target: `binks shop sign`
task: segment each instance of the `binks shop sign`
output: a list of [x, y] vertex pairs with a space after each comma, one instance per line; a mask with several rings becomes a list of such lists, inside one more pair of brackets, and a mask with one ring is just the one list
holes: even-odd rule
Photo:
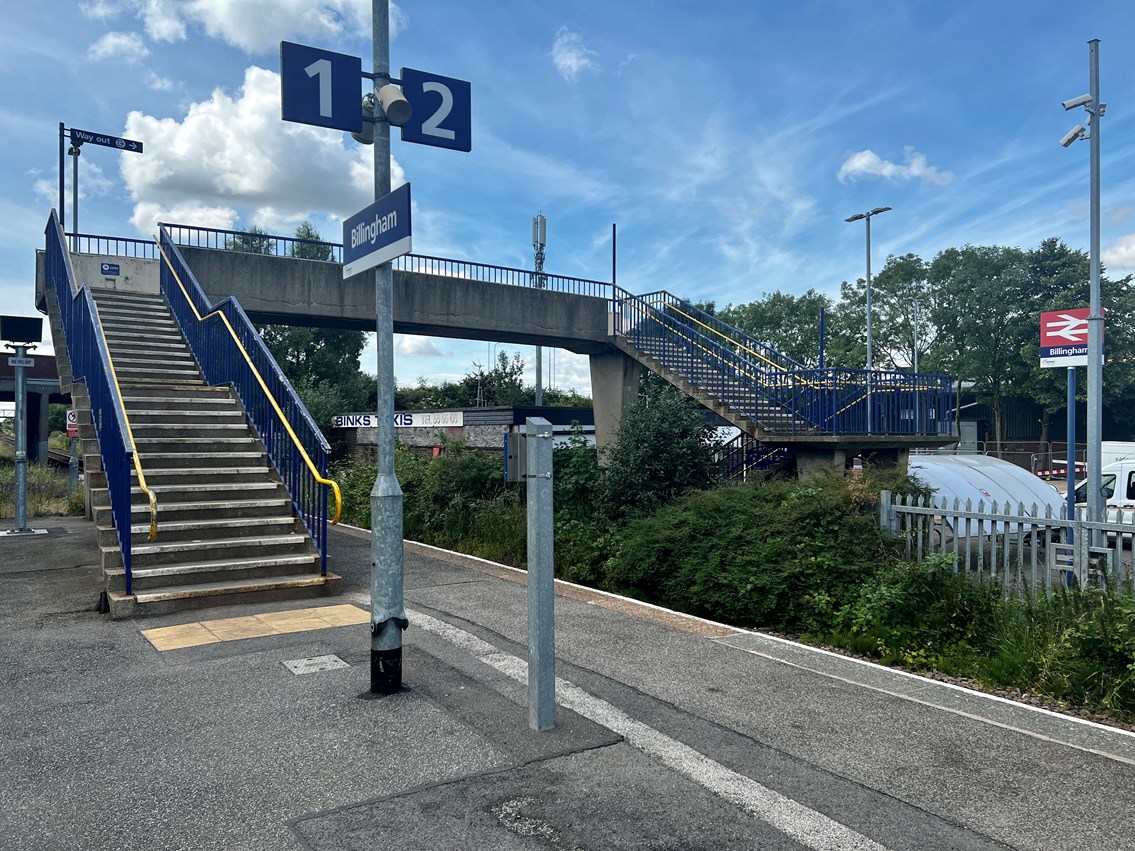
[[[447, 411], [445, 412], [402, 412], [394, 414], [394, 424], [396, 428], [446, 428], [463, 426], [463, 411]], [[334, 416], [331, 421], [334, 428], [377, 428], [378, 422], [377, 414], [347, 414]]]

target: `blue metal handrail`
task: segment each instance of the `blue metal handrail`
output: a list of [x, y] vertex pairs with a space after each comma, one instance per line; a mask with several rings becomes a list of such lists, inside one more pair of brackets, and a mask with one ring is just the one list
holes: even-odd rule
[[324, 576], [327, 571], [328, 489], [336, 496], [336, 511], [332, 522], [337, 522], [342, 508], [338, 486], [327, 478], [330, 446], [235, 298], [229, 297], [215, 305], [210, 303], [164, 225], [159, 225], [159, 243], [162, 255], [160, 286], [208, 384], [233, 386], [318, 551]]
[[153, 260], [158, 258], [157, 245], [151, 240], [146, 240], [102, 235], [66, 233], [66, 237], [73, 253], [128, 257]]
[[718, 328], [711, 337], [701, 329], [709, 324], [682, 300], [662, 291], [637, 297], [615, 286], [611, 303], [613, 330], [712, 397], [771, 433], [951, 435], [952, 431], [953, 383], [949, 376], [845, 369], [806, 369], [766, 347], [735, 346], [736, 340], [722, 340]]
[[[611, 298], [611, 284], [583, 278], [550, 274], [515, 268], [426, 255], [408, 254], [396, 259], [393, 267], [399, 271], [437, 275], [473, 281], [551, 290], [557, 292], [606, 298]], [[194, 247], [224, 250], [252, 250], [256, 253], [277, 256], [296, 257], [307, 246], [330, 253], [330, 262], [342, 263], [342, 244], [299, 239], [291, 237], [164, 223], [175, 244]]]
[[133, 453], [125, 409], [113, 377], [113, 369], [98, 315], [89, 286], [77, 284], [64, 234], [56, 212], [52, 210], [45, 232], [45, 280], [54, 287], [64, 331], [73, 380], [83, 380], [89, 397], [91, 421], [98, 439], [103, 470], [107, 480], [113, 520], [123, 562], [126, 594], [132, 594], [131, 519]]

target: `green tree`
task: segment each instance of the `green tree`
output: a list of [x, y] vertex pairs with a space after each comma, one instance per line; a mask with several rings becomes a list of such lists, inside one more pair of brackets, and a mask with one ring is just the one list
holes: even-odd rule
[[899, 257], [889, 256], [884, 267], [872, 280], [872, 318], [873, 360], [877, 368], [908, 369], [913, 368], [916, 352], [921, 372], [933, 360], [932, 353], [938, 331], [931, 321], [934, 311], [936, 291], [928, 285], [929, 264], [913, 253]]
[[613, 445], [608, 452], [598, 491], [598, 502], [601, 514], [612, 520], [620, 520], [629, 516], [651, 512], [684, 492], [711, 487], [716, 481], [718, 466], [714, 456], [713, 431], [702, 409], [680, 392], [660, 380], [644, 380], [639, 399], [623, 414]]
[[[1029, 280], [1029, 311], [1032, 322], [1031, 334], [1026, 335], [1020, 354], [1026, 370], [1020, 389], [1043, 408], [1041, 440], [1047, 442], [1049, 425], [1054, 416], [1067, 409], [1067, 373], [1065, 369], [1039, 367], [1039, 316], [1043, 312], [1089, 306], [1090, 297], [1090, 259], [1084, 251], [1073, 251], [1056, 237], [1045, 239], [1038, 248], [1028, 252], [1026, 258]], [[1131, 428], [1135, 427], [1132, 394], [1135, 389], [1135, 366], [1125, 354], [1135, 349], [1135, 297], [1130, 288], [1130, 276], [1116, 282], [1101, 275], [1101, 303], [1105, 313], [1105, 331], [1104, 400], [1115, 419]], [[1077, 387], [1077, 399], [1086, 400], [1086, 382], [1080, 381]]]
[[303, 242], [292, 242], [290, 252], [291, 256], [296, 258], [326, 261], [331, 261], [333, 257], [332, 245], [323, 241], [320, 233], [309, 220], [304, 220], [297, 228], [294, 236], [296, 240], [303, 240]]
[[226, 240], [226, 248], [230, 250], [261, 254], [273, 254], [273, 241], [262, 228], [254, 224], [245, 232], [237, 234]]
[[797, 296], [777, 291], [748, 304], [728, 305], [717, 313], [719, 318], [750, 335], [776, 351], [805, 366], [814, 367], [818, 365], [820, 341], [820, 316], [822, 310], [830, 310], [833, 302], [827, 297], [810, 288], [805, 294]]
[[930, 319], [939, 331], [943, 367], [951, 373], [972, 380], [976, 390], [988, 400], [993, 412], [994, 437], [1000, 454], [1003, 435], [1004, 396], [1022, 384], [1026, 371], [1021, 355], [1026, 333], [1031, 333], [1033, 319], [1026, 303], [1029, 290], [1029, 278], [1025, 252], [1017, 248], [968, 245], [961, 249], [952, 248], [940, 253], [929, 266], [929, 280], [937, 292]]

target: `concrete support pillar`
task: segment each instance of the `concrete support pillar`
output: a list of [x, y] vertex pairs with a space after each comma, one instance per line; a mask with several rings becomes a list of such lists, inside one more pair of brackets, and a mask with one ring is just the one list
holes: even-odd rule
[[611, 445], [614, 441], [622, 415], [626, 409], [636, 401], [644, 369], [641, 364], [616, 349], [602, 354], [589, 355], [593, 406], [595, 421], [596, 444], [600, 447]]
[[888, 447], [861, 452], [865, 462], [882, 467], [901, 466], [903, 470], [907, 468], [909, 459], [909, 449], [901, 447]]
[[39, 393], [28, 393], [28, 431], [27, 436], [28, 458], [33, 463], [43, 464], [47, 462], [49, 429], [48, 416], [48, 395]]
[[799, 482], [806, 482], [815, 481], [827, 474], [833, 473], [842, 476], [845, 471], [848, 460], [847, 452], [844, 448], [834, 446], [830, 447], [797, 447], [796, 452], [797, 475]]

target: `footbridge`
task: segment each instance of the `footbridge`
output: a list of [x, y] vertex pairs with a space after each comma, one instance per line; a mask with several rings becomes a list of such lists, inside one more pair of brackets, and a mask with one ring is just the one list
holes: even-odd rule
[[[650, 369], [738, 427], [742, 433], [730, 454], [738, 471], [778, 462], [791, 454], [800, 470], [841, 469], [857, 455], [872, 455], [882, 460], [901, 461], [910, 448], [939, 446], [954, 440], [952, 381], [948, 376], [879, 370], [809, 369], [665, 290], [637, 296], [611, 283], [453, 259], [411, 254], [394, 261], [394, 331], [404, 333], [562, 348], [589, 356], [598, 443], [611, 442], [624, 409], [634, 400], [643, 369]], [[376, 305], [372, 276], [365, 274], [343, 280], [340, 244], [167, 223], [160, 236], [213, 303], [232, 296], [252, 321], [373, 331]], [[156, 243], [84, 235], [77, 240], [76, 263], [92, 283], [156, 289], [162, 253]], [[124, 256], [131, 272], [110, 280], [98, 273], [103, 263]]]

